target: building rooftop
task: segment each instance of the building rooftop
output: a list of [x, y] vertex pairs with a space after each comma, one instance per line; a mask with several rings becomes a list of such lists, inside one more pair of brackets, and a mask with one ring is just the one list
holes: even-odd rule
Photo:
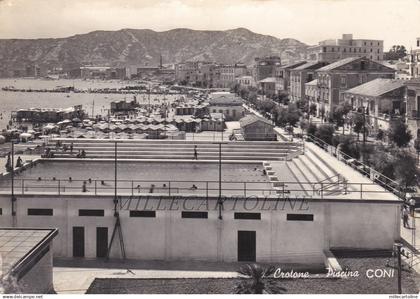
[[304, 64], [306, 64], [306, 61], [302, 61], [298, 62], [295, 62], [291, 63], [281, 66], [281, 69], [291, 69], [295, 68]]
[[400, 88], [404, 86], [404, 81], [400, 80], [390, 79], [378, 78], [368, 82], [355, 87], [343, 92], [348, 93], [366, 96], [377, 97], [385, 94], [392, 91]]
[[315, 69], [319, 68], [325, 65], [325, 63], [323, 62], [314, 61], [312, 62], [308, 62], [293, 69], [291, 70], [293, 71], [298, 70]]
[[52, 240], [58, 233], [57, 229], [7, 228], [0, 228], [0, 254], [2, 261], [2, 278], [9, 274], [13, 274], [14, 275], [19, 273], [27, 267], [31, 260], [41, 252]]
[[275, 83], [279, 81], [274, 77], [268, 77], [266, 78], [257, 82], [261, 83]]
[[214, 106], [215, 105], [231, 105], [240, 106], [243, 104], [243, 100], [239, 97], [233, 94], [228, 94], [230, 95], [221, 95], [217, 97], [211, 98], [209, 100], [209, 104]]
[[257, 116], [253, 114], [250, 114], [244, 117], [239, 120], [241, 127], [245, 127], [256, 122], [262, 122], [269, 125], [274, 127], [274, 125], [268, 120], [264, 118]]
[[345, 58], [332, 63], [317, 70], [320, 71], [328, 71], [333, 70], [340, 67], [352, 62], [364, 58], [362, 57], [347, 57], [349, 58]]

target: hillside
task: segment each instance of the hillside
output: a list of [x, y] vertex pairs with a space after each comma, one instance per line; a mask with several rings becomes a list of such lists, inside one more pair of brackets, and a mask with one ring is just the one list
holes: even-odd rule
[[161, 54], [165, 65], [190, 60], [203, 60], [224, 63], [242, 62], [249, 65], [253, 63], [254, 57], [268, 55], [279, 55], [285, 60], [291, 59], [293, 60], [300, 59], [308, 46], [294, 39], [280, 39], [270, 36], [255, 33], [243, 28], [223, 31], [207, 31], [184, 29], [177, 29], [161, 32], [145, 29], [124, 29], [117, 31], [96, 31], [64, 38], [38, 39], [0, 39], [0, 65], [9, 69], [23, 66], [32, 63], [53, 66], [80, 65], [85, 64], [119, 66], [132, 64], [141, 65], [157, 65]]

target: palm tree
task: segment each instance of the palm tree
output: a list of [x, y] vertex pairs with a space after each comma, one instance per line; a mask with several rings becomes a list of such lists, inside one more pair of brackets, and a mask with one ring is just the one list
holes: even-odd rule
[[278, 294], [285, 293], [287, 290], [284, 288], [277, 285], [277, 281], [271, 277], [275, 271], [275, 267], [271, 266], [267, 268], [261, 266], [257, 264], [247, 264], [240, 268], [238, 272], [241, 276], [239, 281], [235, 289], [235, 294]]

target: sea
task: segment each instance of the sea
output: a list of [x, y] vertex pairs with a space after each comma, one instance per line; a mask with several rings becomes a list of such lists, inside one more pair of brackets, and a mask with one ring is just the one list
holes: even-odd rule
[[[127, 100], [133, 100], [134, 94], [114, 94], [92, 93], [61, 93], [39, 92], [14, 92], [1, 90], [4, 87], [14, 87], [17, 89], [53, 89], [59, 87], [75, 87], [75, 89], [81, 89], [86, 90], [90, 89], [113, 88], [119, 88], [127, 86], [135, 86], [140, 83], [134, 81], [102, 80], [60, 79], [54, 80], [18, 78], [20, 79], [0, 79], [0, 131], [6, 128], [11, 116], [12, 111], [31, 108], [67, 108], [76, 105], [82, 105], [86, 112], [90, 115], [106, 115], [112, 101]], [[153, 95], [152, 93], [151, 98], [152, 104], [163, 99], [164, 95]], [[137, 96], [138, 101], [146, 101], [147, 95], [142, 94]], [[176, 97], [180, 97], [177, 95], [166, 95], [166, 99], [171, 100]]]

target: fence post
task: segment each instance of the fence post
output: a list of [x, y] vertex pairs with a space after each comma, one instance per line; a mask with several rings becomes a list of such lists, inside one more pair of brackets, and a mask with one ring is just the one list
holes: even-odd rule
[[58, 180], [58, 195], [62, 194], [61, 193], [61, 189], [60, 191], [61, 187], [61, 180]]
[[323, 183], [321, 183], [321, 187], [320, 191], [321, 199], [323, 199], [323, 189], [324, 191], [323, 187]]
[[22, 196], [24, 193], [24, 179], [22, 179], [22, 184], [21, 182], [22, 188]]
[[361, 182], [360, 187], [360, 199], [363, 199], [363, 192], [362, 191], [363, 185]]
[[94, 189], [95, 187], [95, 195], [97, 195], [97, 180], [95, 180]]
[[209, 193], [208, 180], [207, 182], [206, 180], [206, 196], [208, 199]]
[[244, 182], [244, 194], [245, 198], [247, 193], [246, 192], [247, 184], [248, 183]]
[[134, 196], [134, 182], [135, 181], [131, 180], [131, 195]]

